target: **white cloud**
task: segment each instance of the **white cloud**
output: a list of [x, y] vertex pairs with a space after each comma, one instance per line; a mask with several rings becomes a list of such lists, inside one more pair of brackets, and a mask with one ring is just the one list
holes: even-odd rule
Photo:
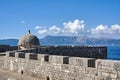
[[21, 21], [22, 24], [26, 23], [24, 22], [26, 21]]
[[38, 32], [40, 35], [69, 35], [67, 36], [74, 35], [81, 35], [96, 36], [103, 36], [110, 35], [108, 36], [115, 35], [119, 35], [120, 33], [120, 25], [117, 24], [109, 26], [105, 25], [101, 25], [103, 24], [97, 26], [93, 28], [85, 28], [86, 26], [83, 20], [81, 20], [75, 19], [72, 23], [72, 21], [65, 22], [63, 23], [63, 27], [59, 27], [55, 25], [54, 25], [50, 27], [45, 28], [47, 27], [37, 26], [35, 28]]
[[36, 30], [46, 29], [46, 27], [38, 26], [36, 26], [35, 29]]
[[49, 30], [50, 32], [55, 33], [60, 33], [61, 31], [61, 29], [55, 25], [49, 28]]
[[38, 30], [38, 33], [41, 35], [45, 34], [46, 32], [47, 34], [47, 30], [45, 29], [41, 30]]
[[37, 30], [40, 35], [46, 34], [48, 31], [45, 27], [37, 26], [36, 25], [35, 30]]
[[110, 29], [110, 33], [116, 33], [114, 34], [119, 33], [120, 33], [120, 25], [114, 24], [116, 25], [112, 25]]
[[99, 34], [108, 33], [108, 31], [109, 31], [107, 26], [105, 25], [106, 26], [102, 25], [99, 25], [95, 28], [91, 29], [91, 33], [94, 34]]
[[36, 26], [35, 28], [36, 30], [40, 29], [40, 26]]
[[120, 34], [120, 26], [116, 24], [115, 25], [111, 25], [111, 27], [107, 27], [107, 25], [103, 26], [105, 25], [100, 25], [95, 28], [91, 29], [91, 33], [94, 34]]
[[[48, 28], [48, 29], [43, 27], [37, 26], [34, 28], [39, 31], [39, 32], [39, 34], [43, 34], [42, 33], [44, 34], [43, 32], [48, 32], [46, 33], [50, 34], [54, 34], [53, 35], [59, 34], [64, 35], [68, 34], [66, 35], [74, 35], [72, 34], [77, 35], [84, 32], [84, 29], [85, 25], [83, 20], [79, 21], [81, 20], [75, 19], [73, 22], [69, 21], [70, 22], [65, 22], [64, 21], [63, 26], [64, 27], [60, 28], [55, 25], [52, 26]], [[44, 31], [42, 32], [40, 32], [40, 31]]]
[[64, 31], [74, 34], [78, 34], [84, 31], [84, 29], [85, 25], [83, 20], [79, 21], [81, 20], [76, 19], [75, 21], [74, 19], [74, 22], [69, 21], [68, 23], [64, 22], [66, 23], [63, 23], [64, 27]]

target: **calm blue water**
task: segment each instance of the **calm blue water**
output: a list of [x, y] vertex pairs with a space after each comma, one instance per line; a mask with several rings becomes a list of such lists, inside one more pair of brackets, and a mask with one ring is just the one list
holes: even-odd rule
[[108, 59], [115, 60], [120, 60], [120, 46], [108, 46], [107, 49], [108, 49], [107, 54]]

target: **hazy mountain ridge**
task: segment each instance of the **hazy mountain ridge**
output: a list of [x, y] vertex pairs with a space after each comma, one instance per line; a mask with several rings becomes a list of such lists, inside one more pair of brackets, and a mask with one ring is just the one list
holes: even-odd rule
[[47, 36], [43, 38], [39, 41], [41, 41], [41, 45], [120, 45], [120, 39], [105, 38], [95, 38], [83, 36]]
[[[40, 40], [40, 44], [43, 45], [83, 45], [81, 46], [86, 45], [120, 45], [120, 39], [105, 38], [95, 38], [83, 36], [47, 36], [41, 39]], [[3, 44], [15, 46], [18, 44], [18, 39], [2, 39], [1, 41], [0, 39], [0, 44]]]
[[18, 39], [4, 39], [0, 40], [0, 45], [2, 45], [2, 44], [14, 46], [18, 45]]

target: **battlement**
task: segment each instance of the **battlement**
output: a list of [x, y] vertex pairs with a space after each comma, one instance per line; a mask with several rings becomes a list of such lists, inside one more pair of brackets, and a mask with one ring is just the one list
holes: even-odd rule
[[85, 67], [95, 67], [95, 60], [97, 59], [93, 58], [86, 58], [76, 57], [62, 56], [55, 55], [41, 54], [30, 53], [18, 52], [10, 51], [6, 53], [6, 57], [9, 58], [7, 57], [12, 58], [16, 58], [14, 59], [18, 58], [23, 59], [33, 60], [46, 62], [60, 64], [65, 64], [78, 66]]
[[[20, 73], [21, 74], [25, 74], [30, 75], [35, 77], [44, 78], [52, 80], [119, 80], [120, 78], [120, 61], [108, 60], [103, 59], [87, 58], [78, 57], [62, 56], [57, 55], [41, 54], [19, 52], [13, 51], [8, 51], [10, 52], [6, 52], [6, 55], [4, 59], [4, 69], [5, 69]], [[1, 62], [0, 65], [2, 62], [1, 60]]]

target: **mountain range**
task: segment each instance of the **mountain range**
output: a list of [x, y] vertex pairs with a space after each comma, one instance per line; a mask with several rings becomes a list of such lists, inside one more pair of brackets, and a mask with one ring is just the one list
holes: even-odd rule
[[[105, 46], [116, 45], [120, 45], [120, 39], [105, 38], [98, 38], [83, 36], [46, 36], [43, 38], [38, 40], [40, 40], [40, 45], [44, 46], [51, 45], [63, 45], [61, 46], [66, 45], [72, 45], [83, 46], [86, 45], [84, 46], [92, 45], [96, 45], [100, 46], [98, 45]], [[0, 39], [0, 44], [3, 44], [7, 45], [16, 46], [17, 45], [19, 40], [17, 39], [2, 39], [1, 41]]]

